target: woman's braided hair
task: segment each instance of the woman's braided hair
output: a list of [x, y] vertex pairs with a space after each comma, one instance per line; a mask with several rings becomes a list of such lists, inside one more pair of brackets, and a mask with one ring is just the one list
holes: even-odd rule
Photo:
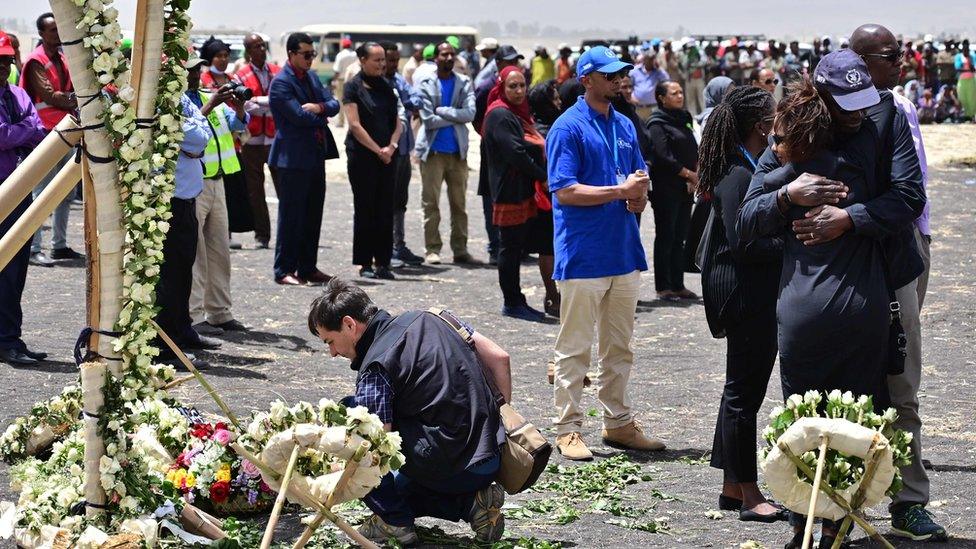
[[697, 190], [698, 194], [707, 196], [711, 194], [714, 187], [731, 169], [733, 159], [742, 155], [740, 147], [755, 124], [760, 122], [769, 116], [774, 107], [773, 97], [767, 91], [753, 86], [740, 86], [730, 90], [719, 105], [713, 109], [703, 130], [702, 138], [699, 148], [699, 182]]

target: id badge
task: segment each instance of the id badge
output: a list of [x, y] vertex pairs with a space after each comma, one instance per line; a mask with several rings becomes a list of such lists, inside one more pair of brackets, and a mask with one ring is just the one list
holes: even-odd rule
[[619, 184], [623, 184], [626, 180], [626, 176], [625, 175], [621, 173], [617, 173], [616, 176], [616, 184], [621, 185]]

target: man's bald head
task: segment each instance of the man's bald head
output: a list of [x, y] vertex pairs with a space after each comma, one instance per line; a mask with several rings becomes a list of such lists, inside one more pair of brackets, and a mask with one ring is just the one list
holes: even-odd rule
[[251, 33], [244, 38], [243, 43], [249, 61], [259, 68], [263, 68], [267, 59], [267, 45], [263, 38], [259, 34]]
[[850, 48], [860, 55], [875, 53], [882, 53], [886, 46], [893, 44], [897, 47], [897, 41], [893, 33], [885, 27], [879, 24], [865, 24], [858, 27], [852, 34], [850, 40]]
[[901, 56], [901, 48], [893, 33], [884, 26], [877, 24], [866, 24], [858, 27], [852, 34], [850, 40], [850, 48], [856, 53], [860, 55], [865, 62], [875, 87], [879, 89], [888, 89], [896, 85], [900, 76]]

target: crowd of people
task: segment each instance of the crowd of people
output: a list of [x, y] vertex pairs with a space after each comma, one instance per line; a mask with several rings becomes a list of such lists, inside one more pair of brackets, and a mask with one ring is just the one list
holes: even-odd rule
[[[230, 233], [253, 231], [258, 249], [274, 244], [273, 281], [282, 286], [329, 285], [308, 316], [310, 331], [359, 368], [372, 345], [394, 348], [357, 377], [357, 396], [421, 456], [463, 456], [441, 471], [421, 471], [410, 489], [392, 479], [367, 501], [375, 515], [363, 528], [375, 539], [415, 540], [414, 517], [468, 519], [484, 539], [497, 539], [502, 494], [490, 480], [498, 468], [499, 422], [472, 422], [443, 440], [422, 433], [440, 428], [450, 409], [484, 408], [489, 400], [477, 375], [460, 376], [442, 364], [430, 373], [459, 394], [436, 394], [422, 407], [408, 388], [419, 349], [392, 345], [418, 330], [444, 328], [437, 320], [402, 323], [374, 306], [362, 290], [319, 270], [317, 253], [325, 201], [325, 160], [340, 157], [331, 127], [340, 122], [348, 127], [344, 146], [353, 201], [352, 261], [361, 277], [394, 281], [402, 266], [442, 263], [440, 193], [446, 187], [450, 219], [449, 246], [454, 264], [483, 263], [469, 251], [467, 191], [470, 147], [481, 143], [479, 193], [487, 235], [487, 263], [497, 266], [502, 315], [528, 321], [557, 317], [560, 324], [548, 376], [553, 386], [557, 450], [568, 460], [593, 459], [581, 432], [585, 417], [581, 403], [596, 342], [604, 442], [641, 451], [662, 450], [666, 443], [643, 431], [627, 392], [634, 355], [632, 339], [642, 271], [649, 269], [639, 223], [652, 214], [655, 293], [661, 301], [699, 300], [683, 281], [686, 272], [701, 272], [705, 314], [713, 336], [727, 339], [727, 377], [716, 424], [711, 464], [724, 472], [719, 507], [740, 510], [740, 520], [770, 522], [789, 519], [798, 530], [788, 547], [799, 547], [803, 519], [763, 497], [756, 468], [757, 417], [777, 355], [785, 394], [845, 389], [898, 409], [898, 427], [912, 432], [914, 463], [903, 470], [905, 487], [890, 504], [894, 532], [916, 539], [945, 539], [945, 530], [926, 512], [930, 487], [922, 464], [918, 392], [922, 370], [919, 313], [927, 285], [930, 235], [924, 149], [918, 125], [927, 121], [932, 89], [959, 99], [955, 119], [971, 118], [973, 56], [967, 43], [904, 45], [885, 27], [865, 24], [835, 51], [828, 37], [803, 53], [796, 43], [650, 41], [633, 52], [594, 46], [578, 55], [563, 43], [555, 60], [540, 45], [529, 63], [514, 47], [490, 38], [462, 45], [456, 37], [416, 47], [401, 71], [398, 43], [345, 41], [336, 62], [335, 94], [310, 67], [316, 55], [313, 37], [298, 32], [287, 37], [285, 64], [272, 64], [259, 34], [245, 37], [246, 62], [230, 67], [230, 46], [212, 37], [187, 60], [188, 88], [182, 99], [185, 137], [176, 167], [176, 187], [157, 295], [159, 325], [184, 349], [216, 349], [222, 332], [248, 329], [232, 314]], [[5, 178], [55, 124], [78, 108], [51, 13], [36, 20], [41, 42], [24, 63], [18, 83], [0, 87], [0, 177]], [[0, 274], [0, 359], [20, 366], [45, 359], [21, 340], [21, 298], [32, 248], [27, 245]], [[404, 225], [414, 162], [420, 166], [423, 256], [410, 251]], [[474, 351], [512, 395], [506, 353], [470, 327]], [[521, 263], [535, 253], [545, 294], [541, 305], [530, 304], [521, 289]], [[10, 36], [0, 33], [0, 76], [4, 82], [20, 60]], [[264, 166], [268, 166], [278, 199], [277, 225], [272, 234], [264, 191]], [[76, 258], [59, 228], [55, 218], [54, 258]], [[0, 227], [4, 234], [31, 201], [27, 197]], [[826, 522], [820, 547], [829, 547], [837, 527]]]

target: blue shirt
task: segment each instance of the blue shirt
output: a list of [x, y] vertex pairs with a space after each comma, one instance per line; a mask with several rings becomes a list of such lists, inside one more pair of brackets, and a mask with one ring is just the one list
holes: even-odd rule
[[200, 156], [204, 151], [207, 144], [213, 135], [207, 120], [202, 114], [199, 108], [184, 94], [181, 98], [181, 107], [184, 115], [183, 128], [184, 136], [181, 146], [181, 151], [178, 155], [175, 174], [175, 186], [174, 197], [187, 200], [196, 198], [203, 189], [203, 166], [201, 158], [193, 158], [187, 155]]
[[[447, 154], [453, 154], [460, 153], [460, 149], [454, 127], [451, 125], [438, 130], [435, 137], [430, 146], [430, 151]], [[452, 72], [449, 79], [438, 79], [440, 84], [441, 92], [441, 106], [452, 107], [452, 100], [457, 79]]]
[[422, 107], [422, 100], [419, 94], [406, 80], [401, 74], [395, 73], [391, 83], [397, 91], [399, 96], [400, 101], [404, 108], [404, 115], [401, 119], [404, 128], [399, 139], [397, 153], [401, 156], [408, 156], [413, 149], [415, 144], [414, 135], [410, 125], [410, 118]]
[[656, 99], [654, 93], [655, 88], [658, 83], [669, 79], [668, 73], [660, 68], [655, 69], [649, 72], [641, 65], [631, 70], [630, 75], [633, 85], [633, 97], [641, 106], [656, 105]]
[[[628, 175], [638, 170], [646, 170], [646, 164], [640, 152], [635, 128], [631, 121], [610, 107], [610, 120], [594, 110], [580, 97], [573, 106], [557, 119], [549, 131], [546, 141], [549, 187], [553, 194], [555, 268], [553, 278], [557, 280], [596, 278], [626, 274], [636, 270], [645, 271], [647, 266], [635, 214], [627, 211], [625, 201], [619, 200], [596, 206], [570, 206], [560, 204], [556, 192], [577, 183], [593, 186], [612, 186], [617, 184], [617, 174]], [[614, 147], [617, 152], [617, 167], [614, 166]]]

